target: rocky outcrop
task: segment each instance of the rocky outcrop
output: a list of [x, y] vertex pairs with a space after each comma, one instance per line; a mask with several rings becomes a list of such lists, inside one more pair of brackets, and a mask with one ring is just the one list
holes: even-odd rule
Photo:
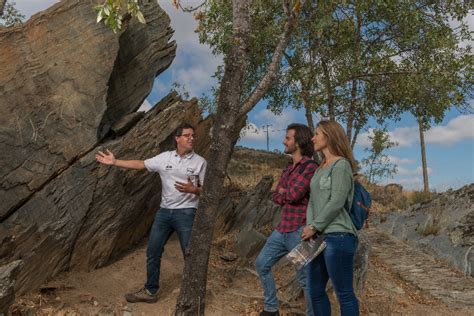
[[4, 315], [8, 314], [8, 310], [9, 306], [13, 303], [15, 296], [15, 292], [14, 288], [15, 282], [16, 277], [19, 272], [22, 265], [22, 260], [17, 260], [7, 265], [0, 267], [0, 315]]
[[73, 162], [91, 151], [117, 121], [136, 110], [151, 90], [155, 76], [170, 65], [175, 55], [176, 44], [170, 40], [172, 33], [169, 17], [154, 1], [143, 1], [141, 7], [147, 21], [146, 26], [133, 20], [121, 34], [115, 34], [101, 23], [96, 23], [96, 17], [91, 2], [78, 0], [65, 0], [34, 16], [23, 25], [9, 28], [0, 28], [0, 123], [0, 222], [4, 221], [25, 205], [35, 194], [70, 166]]
[[[20, 293], [39, 286], [47, 279], [52, 277], [62, 271], [72, 269], [91, 269], [102, 266], [121, 255], [144, 237], [147, 232], [160, 201], [160, 180], [158, 174], [151, 174], [145, 171], [133, 171], [101, 165], [95, 161], [95, 154], [97, 150], [109, 149], [118, 157], [125, 159], [145, 159], [172, 148], [173, 131], [183, 121], [190, 122], [203, 128], [209, 128], [209, 120], [200, 120], [200, 111], [196, 105], [196, 101], [186, 102], [180, 101], [175, 94], [166, 98], [151, 111], [123, 137], [110, 140], [79, 158], [59, 175], [46, 184], [0, 225], [1, 265], [20, 258], [25, 262], [16, 280], [16, 290]], [[200, 152], [201, 145], [198, 141], [195, 151]]]
[[[128, 172], [99, 166], [94, 159], [95, 152], [105, 147], [113, 149], [120, 158], [146, 158], [170, 147], [173, 129], [184, 120], [199, 123], [201, 118], [195, 102], [181, 102], [175, 93], [166, 98], [146, 116], [134, 113], [151, 90], [155, 76], [167, 68], [175, 56], [176, 44], [170, 40], [172, 33], [169, 18], [155, 1], [142, 0], [141, 7], [147, 21], [146, 25], [131, 20], [121, 34], [115, 34], [102, 24], [97, 24], [91, 2], [76, 0], [65, 0], [34, 16], [23, 25], [0, 29], [0, 186], [0, 269], [7, 269], [16, 259], [22, 259], [23, 267], [11, 275], [17, 293], [33, 289], [49, 278], [66, 269], [89, 269], [101, 266], [120, 255], [145, 235], [150, 224], [153, 212], [158, 206], [160, 186], [158, 177], [141, 172]], [[201, 122], [200, 130], [209, 129], [209, 123]]]
[[390, 233], [397, 238], [408, 242], [436, 256], [436, 258], [445, 260], [467, 275], [474, 275], [474, 183], [455, 191], [451, 190], [437, 196], [432, 200], [417, 204], [400, 213], [392, 213], [379, 217], [378, 228]]
[[[469, 308], [471, 312], [474, 307], [474, 281], [471, 277], [463, 275], [444, 262], [436, 259], [417, 248], [403, 241], [398, 240], [391, 235], [386, 234], [375, 228], [372, 228], [367, 231], [371, 241], [373, 256], [386, 264], [393, 273], [402, 279], [400, 283], [410, 284], [419, 291], [428, 297], [433, 298], [442, 302], [449, 308], [453, 315], [463, 315], [462, 311], [457, 314], [456, 309]], [[393, 290], [404, 293], [403, 288], [397, 288]]]

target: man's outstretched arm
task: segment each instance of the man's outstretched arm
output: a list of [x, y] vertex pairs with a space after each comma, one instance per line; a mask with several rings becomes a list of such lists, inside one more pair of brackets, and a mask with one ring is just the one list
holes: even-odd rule
[[142, 160], [122, 160], [116, 159], [112, 152], [110, 152], [107, 148], [106, 153], [99, 151], [96, 155], [96, 160], [101, 163], [107, 165], [113, 165], [119, 167], [131, 169], [135, 169], [139, 170], [141, 169], [145, 169], [144, 161]]

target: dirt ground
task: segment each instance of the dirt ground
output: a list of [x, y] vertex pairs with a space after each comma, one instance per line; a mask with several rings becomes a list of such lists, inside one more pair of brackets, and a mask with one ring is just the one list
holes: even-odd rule
[[[163, 258], [159, 297], [159, 301], [154, 304], [128, 304], [123, 297], [124, 293], [140, 288], [145, 280], [145, 258], [146, 240], [139, 248], [127, 254], [120, 260], [106, 267], [90, 272], [67, 272], [62, 274], [43, 286], [41, 290], [17, 298], [16, 303], [12, 308], [13, 315], [172, 315], [181, 282], [181, 273], [183, 266], [183, 260], [177, 238], [173, 236], [166, 246]], [[231, 242], [231, 236], [223, 237], [214, 244], [210, 260], [210, 264], [206, 311], [206, 315], [258, 315], [262, 305], [262, 291], [252, 264], [225, 261], [219, 257], [227, 251]], [[360, 297], [361, 315], [474, 315], [474, 311], [467, 309], [455, 310], [433, 299], [399, 277], [383, 262], [375, 256], [371, 256], [367, 281], [363, 295]], [[281, 315], [297, 315], [302, 313], [303, 299], [281, 305]], [[293, 272], [288, 270], [288, 265], [281, 264], [276, 267], [275, 273], [277, 282], [280, 286], [286, 282]], [[333, 315], [340, 314], [332, 295]]]

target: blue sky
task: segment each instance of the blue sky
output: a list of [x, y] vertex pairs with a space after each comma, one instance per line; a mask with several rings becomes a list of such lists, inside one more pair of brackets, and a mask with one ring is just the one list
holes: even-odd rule
[[[217, 83], [212, 77], [218, 65], [222, 64], [222, 56], [213, 56], [209, 47], [200, 44], [195, 29], [197, 24], [192, 15], [175, 9], [171, 4], [171, 0], [159, 0], [158, 2], [170, 16], [172, 26], [175, 31], [173, 38], [178, 44], [177, 55], [171, 66], [156, 79], [154, 86], [147, 100], [148, 104], [154, 104], [170, 91], [173, 82], [178, 82], [193, 96], [199, 97]], [[474, 114], [464, 114], [452, 109], [446, 116], [442, 123], [427, 131], [425, 136], [429, 173], [430, 187], [438, 191], [443, 191], [449, 188], [458, 188], [466, 184], [474, 182]], [[391, 161], [398, 165], [399, 173], [392, 179], [383, 180], [388, 183], [395, 182], [402, 184], [406, 189], [418, 189], [422, 187], [421, 160], [417, 123], [411, 115], [405, 114], [399, 122], [389, 122], [388, 128], [392, 140], [400, 144], [388, 152]], [[238, 145], [262, 149], [267, 149], [266, 136], [262, 129], [262, 125], [271, 124], [269, 136], [269, 150], [283, 150], [282, 140], [287, 125], [294, 122], [307, 123], [303, 112], [290, 109], [285, 110], [282, 115], [277, 116], [267, 110], [264, 102], [260, 102], [249, 114], [249, 121], [257, 132], [248, 132], [239, 139]], [[32, 14], [46, 8], [57, 1], [51, 0], [16, 0], [16, 8], [28, 17]], [[367, 145], [368, 130], [361, 134], [355, 149], [356, 159], [364, 159], [363, 147]], [[474, 32], [474, 13], [468, 19], [470, 30]], [[183, 1], [185, 5], [194, 1]], [[474, 100], [470, 104], [474, 109]], [[374, 125], [370, 128], [378, 127]]]

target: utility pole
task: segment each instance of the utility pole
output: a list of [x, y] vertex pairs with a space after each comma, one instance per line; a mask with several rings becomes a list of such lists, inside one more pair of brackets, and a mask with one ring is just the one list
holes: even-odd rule
[[263, 131], [266, 132], [266, 137], [267, 151], [269, 151], [269, 128], [273, 126], [270, 124], [265, 124], [267, 125], [263, 125], [262, 128]]

